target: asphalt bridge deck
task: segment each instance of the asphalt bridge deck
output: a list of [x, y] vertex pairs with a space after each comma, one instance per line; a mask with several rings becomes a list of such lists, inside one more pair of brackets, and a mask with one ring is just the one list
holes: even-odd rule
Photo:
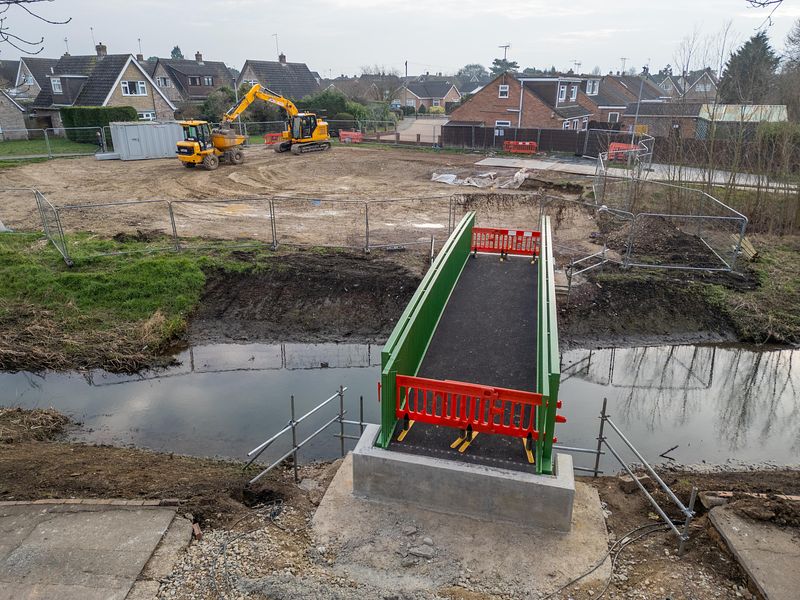
[[[538, 261], [534, 266], [527, 257], [513, 257], [501, 262], [498, 255], [479, 255], [468, 260], [441, 318], [417, 375], [423, 377], [442, 380], [446, 379], [534, 392], [536, 387], [536, 313]], [[459, 434], [457, 429], [417, 423], [410, 430], [403, 442], [397, 442], [397, 434], [403, 426], [399, 422], [390, 445], [392, 450], [457, 460], [517, 470], [534, 471], [534, 466], [527, 463], [521, 440], [501, 435], [479, 434], [464, 454], [449, 447]]]

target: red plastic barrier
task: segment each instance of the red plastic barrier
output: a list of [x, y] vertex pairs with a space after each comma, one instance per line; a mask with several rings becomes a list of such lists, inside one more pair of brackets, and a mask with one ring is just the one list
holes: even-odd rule
[[363, 142], [363, 133], [359, 132], [354, 132], [339, 130], [339, 138], [340, 142], [347, 143], [359, 143]]
[[635, 144], [631, 144], [614, 142], [609, 145], [609, 149], [608, 156], [610, 161], [618, 160], [622, 161], [626, 160], [628, 152], [639, 150], [639, 146]]
[[474, 227], [472, 237], [472, 252], [481, 252], [498, 253], [502, 255], [512, 255], [535, 256], [539, 254], [541, 232], [526, 230], [515, 230], [495, 228], [484, 228]]
[[[500, 434], [524, 438], [529, 436], [536, 441], [539, 432], [535, 429], [535, 408], [542, 404], [542, 395], [535, 393], [447, 380], [443, 381], [402, 375], [396, 375], [397, 395], [396, 416], [400, 419], [407, 419], [437, 425], [463, 429], [470, 427], [472, 431]], [[556, 406], [561, 406], [560, 400]]]
[[527, 154], [535, 154], [538, 150], [538, 143], [531, 141], [505, 141], [503, 145], [504, 152]]
[[282, 141], [283, 135], [282, 133], [268, 133], [264, 135], [265, 144], [270, 145], [276, 144]]

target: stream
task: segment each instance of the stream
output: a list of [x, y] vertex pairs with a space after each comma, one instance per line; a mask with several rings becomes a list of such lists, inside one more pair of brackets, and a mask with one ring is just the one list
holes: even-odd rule
[[[380, 346], [347, 344], [219, 344], [195, 346], [177, 356], [178, 366], [128, 377], [101, 372], [77, 373], [0, 373], [0, 406], [54, 407], [82, 422], [84, 426], [71, 436], [77, 441], [143, 447], [164, 452], [238, 459], [286, 424], [290, 416], [289, 397], [295, 395], [297, 417], [345, 386], [346, 419], [359, 419], [359, 397], [363, 395], [364, 421], [378, 422], [377, 384], [380, 373]], [[622, 349], [574, 350], [563, 353], [561, 397], [567, 422], [556, 430], [559, 445], [595, 447], [602, 399], [608, 398], [608, 414], [648, 461], [719, 465], [800, 465], [800, 364], [800, 350], [756, 350], [740, 347], [708, 346], [659, 346]], [[332, 427], [301, 450], [301, 460], [330, 459], [339, 456], [338, 427]], [[338, 408], [338, 399], [297, 428], [300, 440], [333, 417]], [[277, 458], [291, 445], [287, 436], [268, 450], [262, 458]], [[592, 456], [576, 454], [574, 464], [589, 468]], [[605, 433], [616, 449], [624, 448], [612, 432]], [[602, 463], [607, 470], [619, 470], [607, 455]], [[358, 426], [348, 426], [346, 434], [358, 434]]]

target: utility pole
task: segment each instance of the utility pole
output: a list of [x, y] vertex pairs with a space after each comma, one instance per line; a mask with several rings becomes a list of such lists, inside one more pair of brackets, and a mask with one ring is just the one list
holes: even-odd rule
[[408, 62], [406, 59], [405, 64], [405, 69], [404, 92], [404, 106], [401, 110], [405, 113], [405, 109], [408, 105], [407, 101], [408, 99], [408, 91], [407, 87], [408, 83]]

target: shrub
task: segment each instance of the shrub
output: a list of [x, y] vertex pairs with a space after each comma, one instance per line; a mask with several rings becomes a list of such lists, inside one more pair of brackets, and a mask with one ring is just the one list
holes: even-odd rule
[[84, 107], [78, 106], [60, 108], [61, 119], [68, 138], [73, 141], [83, 143], [96, 143], [96, 129], [69, 129], [82, 127], [101, 128], [112, 122], [129, 121], [138, 121], [138, 115], [136, 109], [130, 106], [116, 107], [99, 107], [90, 106]]
[[355, 117], [351, 113], [343, 112], [344, 113], [339, 113], [334, 116], [332, 120], [339, 121], [356, 121]]
[[445, 108], [441, 106], [432, 106], [428, 111], [429, 114], [445, 114]]
[[417, 110], [418, 114], [425, 114], [427, 111], [426, 106], [423, 104], [421, 104]]
[[402, 113], [406, 116], [411, 116], [415, 114], [415, 110], [414, 107], [408, 106], [402, 106], [401, 109], [402, 109]]

